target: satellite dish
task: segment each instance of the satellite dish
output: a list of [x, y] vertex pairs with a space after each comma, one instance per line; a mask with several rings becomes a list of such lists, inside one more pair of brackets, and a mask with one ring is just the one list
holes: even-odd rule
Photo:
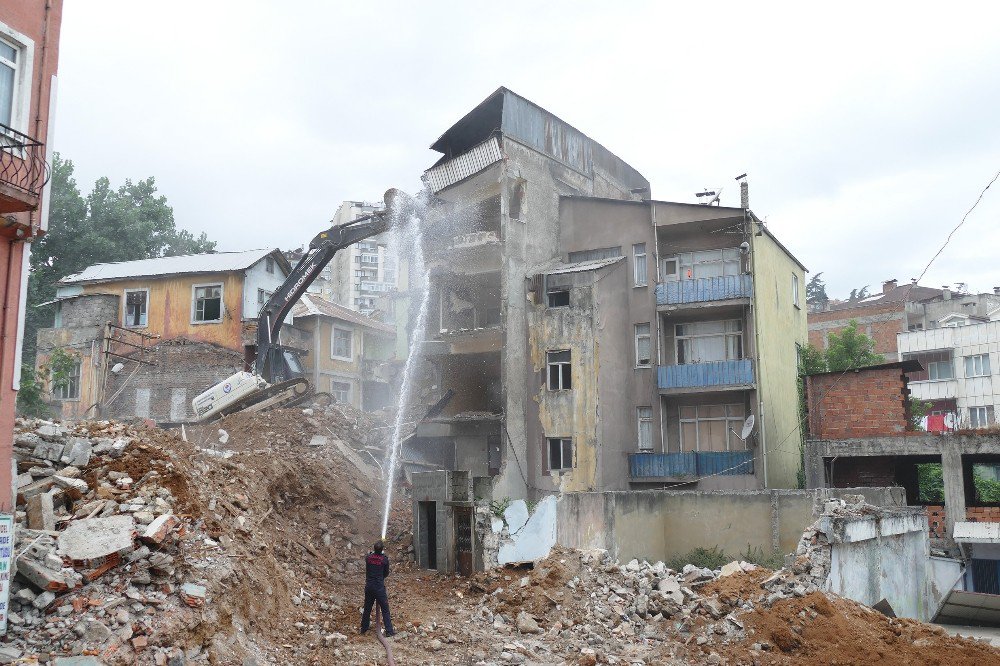
[[748, 439], [751, 434], [752, 434], [755, 423], [755, 418], [752, 414], [747, 417], [744, 423], [740, 437], [744, 442]]
[[111, 373], [117, 374], [121, 372], [124, 368], [124, 364], [119, 362], [114, 365], [111, 369]]

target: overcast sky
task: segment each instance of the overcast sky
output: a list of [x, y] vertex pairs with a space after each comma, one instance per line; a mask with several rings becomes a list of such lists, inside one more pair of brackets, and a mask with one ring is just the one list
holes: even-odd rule
[[[546, 108], [612, 150], [648, 177], [656, 199], [690, 201], [701, 188], [723, 186], [722, 204], [739, 205], [736, 175], [749, 173], [751, 207], [811, 272], [823, 271], [830, 296], [844, 296], [853, 287], [915, 278], [1000, 166], [1000, 39], [996, 38], [1000, 5], [947, 3], [922, 12], [915, 3], [858, 3], [777, 5], [638, 2], [346, 2], [65, 0], [54, 147], [74, 163], [83, 193], [103, 174], [115, 182], [154, 176], [182, 228], [207, 233], [223, 250], [298, 246], [312, 238], [344, 199], [377, 200], [388, 187], [418, 190], [420, 174], [438, 158], [427, 146], [447, 128], [502, 84]], [[977, 291], [1000, 285], [1000, 181], [989, 193], [921, 283], [931, 286], [964, 282]]]

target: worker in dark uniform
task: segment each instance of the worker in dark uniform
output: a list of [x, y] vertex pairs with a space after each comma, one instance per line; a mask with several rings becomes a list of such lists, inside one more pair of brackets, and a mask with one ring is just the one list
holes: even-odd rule
[[373, 551], [365, 557], [366, 569], [365, 598], [360, 632], [365, 633], [369, 629], [372, 607], [377, 600], [381, 614], [386, 636], [391, 636], [395, 634], [391, 619], [384, 579], [389, 576], [389, 561], [387, 556], [383, 554], [384, 546], [383, 541], [379, 540], [374, 544]]

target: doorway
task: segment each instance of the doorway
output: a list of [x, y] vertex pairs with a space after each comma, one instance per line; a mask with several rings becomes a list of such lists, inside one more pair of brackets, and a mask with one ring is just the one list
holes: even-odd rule
[[419, 536], [418, 534], [420, 561], [424, 568], [437, 570], [437, 548], [436, 501], [423, 501], [418, 503]]

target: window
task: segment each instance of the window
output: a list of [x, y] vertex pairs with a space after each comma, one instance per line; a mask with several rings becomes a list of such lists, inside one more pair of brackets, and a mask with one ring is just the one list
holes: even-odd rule
[[633, 252], [634, 286], [647, 286], [647, 266], [646, 247], [644, 242], [632, 245]]
[[664, 259], [662, 263], [663, 267], [663, 280], [674, 281], [679, 280], [679, 259], [675, 257]]
[[650, 323], [641, 323], [635, 325], [635, 343], [636, 367], [649, 367], [651, 362]]
[[922, 371], [909, 373], [910, 380], [914, 382], [919, 381], [955, 379], [952, 353], [949, 349], [940, 351], [926, 352], [915, 354], [903, 354], [903, 360], [918, 360], [925, 369]]
[[554, 289], [547, 292], [547, 303], [549, 308], [560, 307], [565, 307], [570, 305], [570, 293], [568, 289]]
[[984, 406], [980, 407], [969, 407], [970, 420], [969, 420], [970, 428], [975, 429], [988, 428], [994, 419], [994, 408], [991, 406]]
[[572, 439], [566, 438], [548, 438], [548, 459], [550, 471], [557, 471], [571, 469], [574, 467], [573, 444]]
[[989, 376], [991, 373], [989, 354], [978, 354], [980, 355], [967, 356], [964, 358], [965, 366], [965, 377], [976, 377]]
[[193, 322], [217, 322], [222, 320], [222, 284], [218, 285], [194, 286], [194, 311]]
[[275, 270], [275, 263], [274, 258], [270, 256], [266, 258], [265, 263], [266, 273], [273, 274]]
[[61, 400], [78, 400], [80, 397], [80, 384], [81, 364], [81, 360], [76, 360], [69, 372], [65, 384], [54, 388], [52, 394], [54, 399]]
[[334, 327], [332, 338], [332, 349], [331, 353], [333, 358], [338, 358], [348, 360], [352, 360], [353, 356], [353, 331]]
[[259, 306], [265, 305], [273, 293], [273, 292], [262, 289], [257, 289], [257, 302]]
[[343, 404], [350, 404], [351, 383], [340, 381], [335, 379], [331, 379], [330, 387], [330, 392], [337, 402]]
[[551, 351], [547, 352], [548, 380], [548, 389], [553, 391], [560, 390], [568, 390], [572, 388], [571, 365], [571, 351], [567, 350]]
[[739, 359], [743, 358], [742, 341], [742, 322], [738, 320], [724, 320], [679, 324], [675, 325], [677, 364], [686, 364]]
[[13, 126], [14, 112], [17, 97], [16, 93], [19, 85], [19, 75], [20, 65], [19, 60], [20, 50], [5, 40], [0, 40], [0, 123], [9, 126]]
[[680, 447], [682, 451], [712, 451], [745, 450], [744, 444], [738, 435], [741, 431], [745, 417], [745, 410], [743, 404], [723, 404], [715, 405], [681, 406], [679, 410], [680, 424]]
[[383, 267], [383, 282], [393, 285], [396, 283], [396, 268]]
[[954, 377], [954, 370], [951, 359], [944, 361], [932, 361], [928, 363], [928, 368], [927, 370], [928, 378], [932, 380], [953, 379]]
[[619, 257], [623, 256], [621, 246], [616, 247], [604, 248], [573, 252], [568, 253], [568, 259], [569, 263], [573, 263]]
[[792, 304], [796, 307], [800, 307], [799, 294], [799, 283], [798, 276], [793, 273], [791, 277], [792, 277], [792, 283], [791, 287], [792, 295]]
[[147, 312], [148, 290], [144, 289], [139, 289], [135, 290], [125, 290], [125, 327], [143, 327], [147, 326]]
[[726, 249], [707, 250], [680, 254], [678, 257], [681, 279], [693, 279], [737, 275], [741, 272], [741, 258], [739, 248], [724, 248]]
[[641, 451], [651, 451], [653, 447], [652, 440], [652, 407], [637, 407], [638, 431], [638, 449]]

